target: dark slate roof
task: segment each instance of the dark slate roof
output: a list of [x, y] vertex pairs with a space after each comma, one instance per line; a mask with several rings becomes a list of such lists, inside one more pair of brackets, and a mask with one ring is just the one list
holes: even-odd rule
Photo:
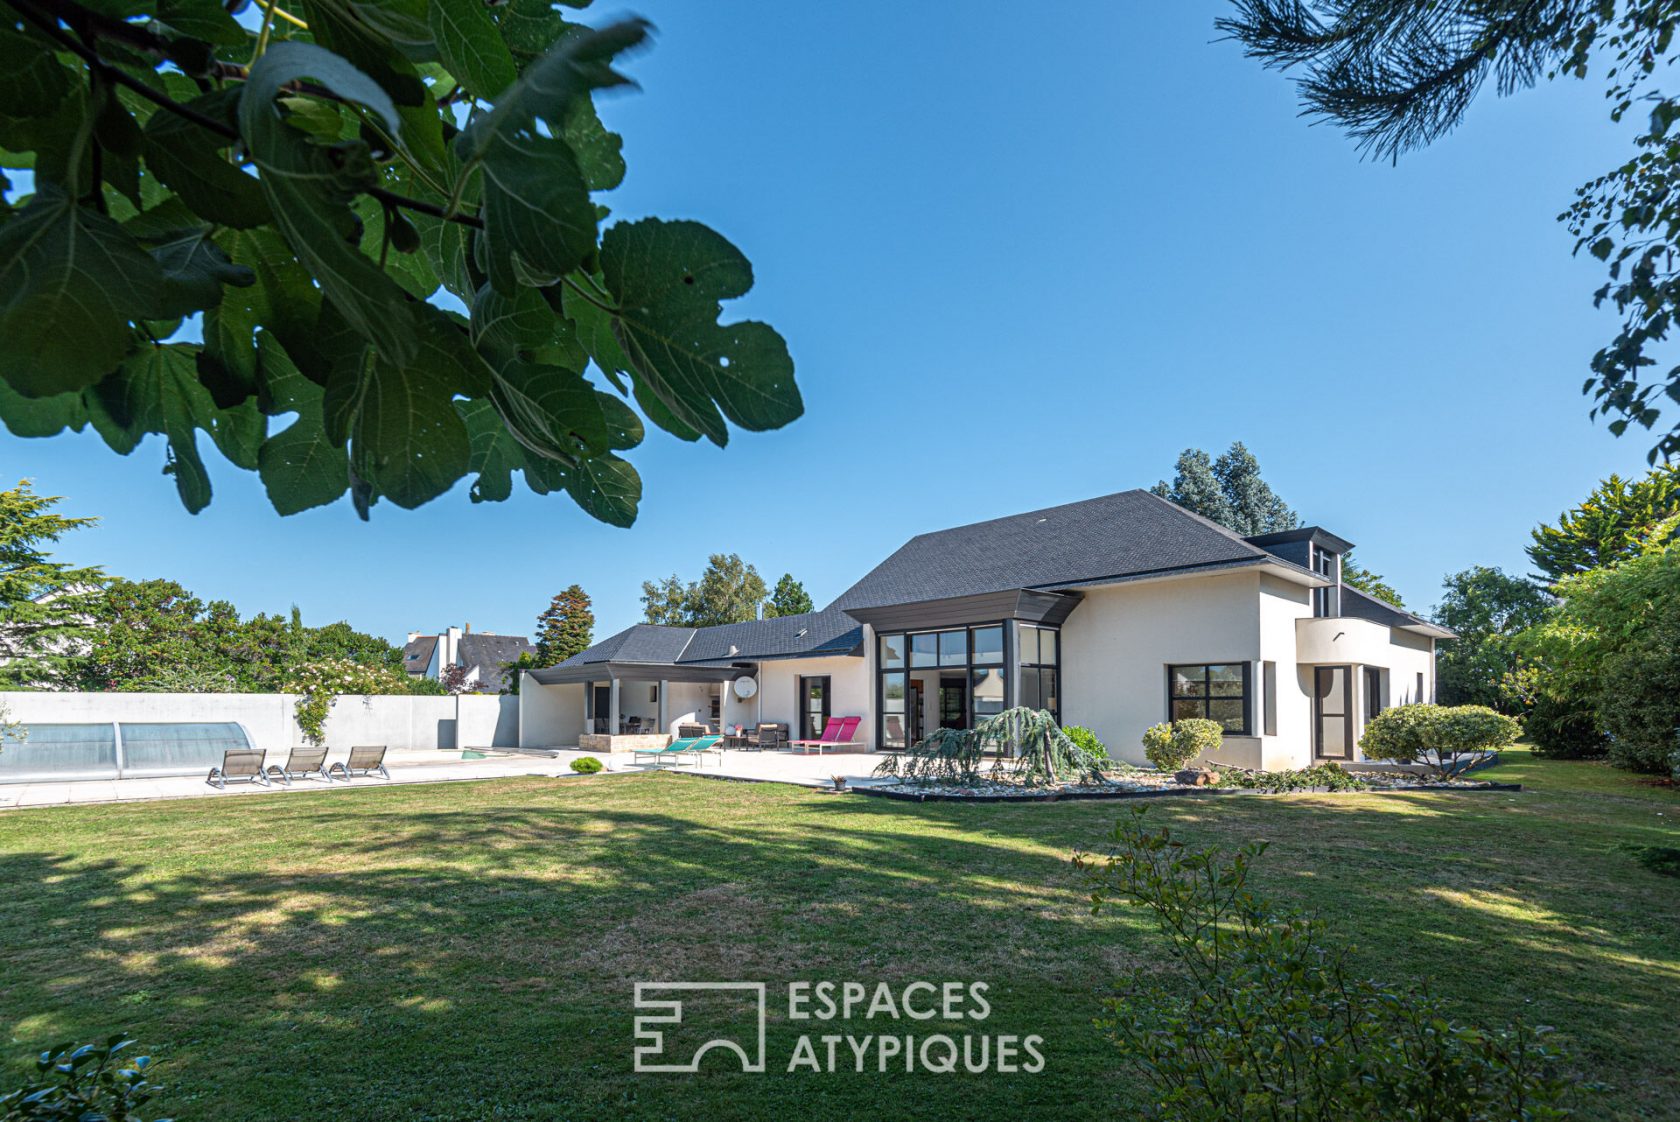
[[1058, 589], [1188, 569], [1210, 569], [1271, 562], [1296, 568], [1221, 526], [1145, 490], [1132, 490], [1093, 499], [920, 535], [910, 540], [830, 605], [838, 609], [878, 607], [1017, 589]]
[[1398, 628], [1427, 628], [1447, 636], [1454, 635], [1451, 631], [1345, 584], [1342, 587], [1342, 614]]
[[425, 673], [435, 649], [437, 640], [437, 636], [423, 636], [407, 643], [403, 649], [403, 662], [405, 671], [410, 674], [421, 675]]
[[479, 683], [486, 687], [501, 688], [506, 685], [503, 664], [515, 662], [523, 652], [535, 652], [535, 646], [522, 636], [475, 633], [466, 633], [460, 637], [457, 647], [457, 659], [470, 673], [476, 669]]
[[862, 641], [861, 625], [843, 612], [832, 610], [698, 629], [681, 661], [723, 663], [738, 660], [851, 653]]
[[841, 611], [828, 611], [702, 628], [688, 628], [636, 623], [558, 665], [568, 667], [610, 662], [672, 665], [726, 665], [740, 661], [850, 653], [862, 642], [861, 626]]

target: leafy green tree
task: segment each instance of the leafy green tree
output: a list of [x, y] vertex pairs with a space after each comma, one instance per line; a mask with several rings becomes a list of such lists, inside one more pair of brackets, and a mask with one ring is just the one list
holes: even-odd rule
[[1150, 491], [1245, 536], [1295, 528], [1299, 523], [1298, 517], [1262, 479], [1256, 459], [1239, 440], [1215, 460], [1200, 449], [1186, 449], [1177, 459], [1173, 483], [1161, 481]]
[[363, 518], [380, 498], [413, 509], [470, 476], [472, 501], [506, 500], [517, 472], [536, 493], [566, 492], [591, 516], [621, 526], [634, 522], [642, 481], [620, 454], [641, 443], [645, 420], [683, 439], [727, 443], [731, 424], [755, 432], [789, 424], [803, 409], [785, 341], [762, 322], [719, 323], [722, 305], [752, 288], [752, 266], [734, 245], [700, 223], [647, 218], [607, 224], [597, 196], [624, 180], [621, 140], [598, 119], [594, 94], [629, 84], [614, 62], [647, 39], [647, 24], [630, 18], [591, 29], [542, 0], [427, 0], [370, 4], [303, 0], [300, 17], [269, 4], [246, 26], [222, 0], [9, 0], [0, 27], [0, 169], [27, 169], [32, 195], [0, 176], [0, 418], [17, 435], [45, 437], [90, 428], [121, 455], [158, 433], [182, 503], [196, 513], [212, 498], [198, 434], [233, 465], [258, 472], [275, 509], [286, 515], [349, 497]]
[[[1638, 553], [1670, 518], [1680, 513], [1680, 463], [1659, 466], [1642, 479], [1628, 481], [1614, 474], [1601, 482], [1583, 503], [1561, 514], [1556, 525], [1543, 525], [1532, 532], [1533, 544], [1528, 547], [1528, 556], [1550, 582], [1570, 575], [1586, 572]], [[1659, 532], [1673, 534], [1671, 523]]]
[[[1652, 0], [1440, 0], [1426, 4], [1411, 0], [1235, 0], [1236, 14], [1217, 25], [1268, 66], [1295, 70], [1306, 116], [1343, 126], [1365, 152], [1388, 160], [1431, 143], [1458, 125], [1489, 78], [1503, 96], [1531, 86], [1544, 76], [1604, 74], [1613, 122], [1633, 111], [1640, 124], [1631, 159], [1579, 189], [1574, 203], [1562, 217], [1582, 248], [1606, 264], [1610, 278], [1594, 295], [1595, 304], [1611, 303], [1622, 320], [1618, 336], [1594, 355], [1583, 392], [1593, 395], [1593, 415], [1614, 416], [1608, 428], [1619, 437], [1633, 422], [1653, 430], [1667, 398], [1680, 403], [1680, 371], [1665, 346], [1680, 312], [1680, 152], [1670, 129], [1680, 116], [1680, 99], [1657, 85], [1674, 60], [1680, 5]], [[1680, 422], [1657, 432], [1650, 460], [1680, 455]]]
[[673, 574], [658, 581], [643, 581], [641, 598], [644, 606], [644, 622], [669, 626], [689, 626], [691, 618], [689, 594], [690, 586], [677, 575]]
[[1354, 561], [1354, 554], [1351, 550], [1342, 556], [1341, 562], [1343, 583], [1369, 595], [1385, 601], [1399, 608], [1403, 608], [1404, 604], [1401, 596], [1396, 589], [1387, 583], [1384, 577], [1360, 566]]
[[105, 576], [97, 567], [78, 567], [52, 560], [48, 549], [69, 532], [95, 524], [96, 519], [67, 517], [53, 512], [61, 497], [36, 495], [29, 480], [22, 480], [17, 486], [0, 492], [0, 688], [23, 688], [56, 685], [90, 632], [86, 615], [91, 596]]
[[1449, 575], [1443, 581], [1444, 595], [1432, 614], [1435, 622], [1454, 631], [1459, 638], [1443, 643], [1437, 655], [1437, 696], [1442, 705], [1482, 705], [1509, 712], [1516, 708], [1505, 687], [1506, 676], [1517, 670], [1520, 652], [1517, 635], [1545, 620], [1553, 599], [1532, 582], [1491, 567], [1477, 566]]
[[711, 554], [707, 567], [689, 593], [691, 626], [701, 627], [748, 621], [759, 618], [760, 609], [768, 594], [768, 589], [754, 566], [744, 563], [738, 554]]
[[801, 582], [794, 579], [791, 574], [784, 574], [777, 583], [764, 609], [765, 618], [797, 615], [809, 613], [815, 610], [814, 604]]
[[676, 574], [659, 581], [644, 581], [642, 594], [645, 622], [670, 626], [701, 627], [756, 620], [768, 594], [766, 585], [754, 566], [746, 563], [736, 554], [712, 554], [698, 582], [686, 583]]
[[573, 584], [554, 596], [548, 608], [538, 617], [535, 660], [538, 667], [552, 666], [587, 649], [593, 642], [594, 617], [590, 598], [579, 585]]
[[1556, 587], [1562, 603], [1531, 640], [1545, 666], [1564, 681], [1563, 695], [1589, 698], [1598, 727], [1609, 734], [1608, 753], [1611, 763], [1636, 771], [1680, 774], [1680, 539], [1668, 533], [1633, 557], [1561, 580]]
[[397, 673], [401, 667], [401, 651], [385, 640], [356, 631], [343, 621], [318, 628], [305, 627], [295, 614], [291, 622], [265, 613], [242, 619], [235, 606], [225, 601], [205, 602], [172, 580], [134, 581], [115, 578], [89, 601], [87, 617], [92, 626], [85, 650], [71, 662], [70, 682], [78, 689], [129, 692], [280, 692], [294, 667], [308, 663], [351, 663]]

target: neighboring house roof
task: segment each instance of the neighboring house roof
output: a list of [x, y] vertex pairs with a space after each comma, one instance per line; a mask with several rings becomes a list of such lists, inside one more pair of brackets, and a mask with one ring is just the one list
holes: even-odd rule
[[1457, 638], [1456, 633], [1352, 587], [1344, 584], [1341, 591], [1343, 614], [1372, 621], [1384, 625], [1411, 631], [1437, 638]]
[[430, 663], [437, 643], [437, 636], [423, 636], [408, 642], [403, 649], [403, 665], [406, 672], [412, 675], [424, 675]]
[[702, 628], [690, 628], [645, 624], [633, 625], [557, 665], [562, 669], [607, 663], [710, 666], [726, 666], [742, 661], [854, 653], [863, 639], [861, 626], [844, 612], [831, 610]]
[[465, 633], [457, 640], [457, 659], [471, 677], [475, 674], [480, 685], [499, 689], [506, 685], [506, 672], [502, 666], [517, 660], [523, 652], [535, 652], [535, 646], [522, 636], [475, 633]]
[[1283, 566], [1310, 577], [1309, 572], [1247, 541], [1225, 528], [1145, 490], [1131, 490], [1098, 498], [924, 534], [910, 540], [838, 598], [831, 607], [844, 610], [929, 601], [1017, 589], [1050, 590], [1121, 581], [1175, 572], [1267, 564]]

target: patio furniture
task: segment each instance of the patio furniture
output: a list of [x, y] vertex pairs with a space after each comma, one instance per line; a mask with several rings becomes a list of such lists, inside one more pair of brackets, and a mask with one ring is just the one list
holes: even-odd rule
[[659, 761], [663, 759], [670, 759], [679, 764], [684, 755], [694, 755], [698, 767], [707, 752], [717, 752], [721, 761], [721, 751], [716, 747], [723, 738], [715, 735], [676, 739], [670, 744], [660, 748], [635, 749], [632, 753], [633, 760], [649, 757], [655, 761], [655, 767], [660, 766]]
[[862, 717], [849, 716], [842, 718], [829, 718], [822, 735], [818, 739], [812, 740], [807, 739], [789, 741], [789, 747], [804, 751], [814, 747], [820, 756], [824, 748], [854, 747], [859, 743], [851, 739], [862, 722]]
[[266, 755], [265, 750], [239, 749], [225, 751], [222, 764], [218, 767], [211, 767], [207, 777], [207, 783], [219, 789], [225, 789], [227, 782], [256, 782], [268, 787], [271, 783], [262, 765]]
[[269, 776], [280, 779], [288, 787], [294, 778], [298, 779], [319, 777], [330, 782], [332, 777], [326, 770], [326, 757], [329, 750], [325, 747], [293, 747], [284, 764], [268, 766], [265, 770]]
[[758, 726], [755, 747], [759, 750], [777, 750], [786, 742], [787, 738], [785, 726], [778, 723], [762, 723]]
[[709, 726], [703, 724], [683, 723], [678, 726], [678, 739], [692, 739], [712, 734]]
[[328, 769], [328, 775], [337, 775], [347, 780], [357, 776], [371, 776], [376, 772], [388, 781], [391, 777], [383, 762], [388, 746], [353, 746], [346, 761], [332, 764]]

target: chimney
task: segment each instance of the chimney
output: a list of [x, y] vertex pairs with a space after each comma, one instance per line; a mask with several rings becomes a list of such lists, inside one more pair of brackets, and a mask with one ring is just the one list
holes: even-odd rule
[[464, 634], [470, 634], [472, 630], [472, 626], [470, 621], [464, 624], [463, 631]]

